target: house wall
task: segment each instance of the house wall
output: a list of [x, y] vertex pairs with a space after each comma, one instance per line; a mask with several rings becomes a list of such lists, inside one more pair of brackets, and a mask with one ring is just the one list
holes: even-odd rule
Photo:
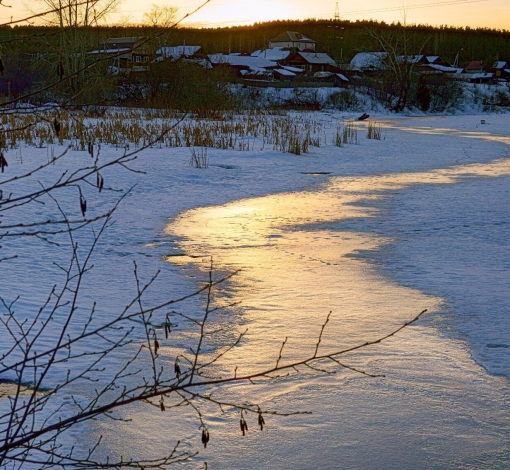
[[315, 43], [301, 42], [295, 42], [290, 41], [286, 42], [270, 42], [269, 45], [270, 48], [280, 47], [287, 48], [296, 48], [301, 51], [307, 49], [311, 50], [315, 50]]
[[329, 64], [310, 64], [303, 60], [295, 59], [290, 61], [286, 61], [286, 64], [304, 69], [306, 72], [311, 73], [326, 71], [334, 71]]

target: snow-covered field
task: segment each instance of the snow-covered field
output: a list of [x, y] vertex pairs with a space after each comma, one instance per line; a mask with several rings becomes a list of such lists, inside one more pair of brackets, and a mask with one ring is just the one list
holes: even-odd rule
[[[133, 260], [144, 278], [162, 270], [148, 297], [154, 303], [192, 291], [205, 276], [211, 255], [218, 274], [241, 269], [219, 297], [239, 304], [214, 321], [226, 328], [225, 342], [247, 328], [247, 337], [222, 361], [222, 367], [248, 372], [275, 363], [281, 343], [287, 336], [286, 357], [300, 357], [312, 353], [325, 316], [333, 311], [323, 339], [324, 350], [334, 350], [382, 337], [426, 308], [428, 312], [420, 321], [379, 345], [364, 349], [343, 359], [346, 364], [385, 378], [372, 378], [344, 369], [333, 375], [304, 373], [271, 383], [229, 386], [223, 392], [235, 402], [257, 402], [266, 410], [313, 412], [289, 417], [268, 417], [263, 433], [253, 423], [246, 438], [239, 433], [239, 411], [202, 410], [212, 438], [208, 448], [201, 448], [197, 420], [189, 413], [170, 416], [137, 406], [125, 412], [132, 423], [100, 421], [87, 430], [91, 438], [103, 432], [108, 451], [126, 456], [154, 455], [173, 447], [176, 439], [184, 439], [189, 449], [201, 452], [188, 468], [235, 469], [239, 468], [302, 469], [420, 469], [473, 468], [502, 469], [510, 467], [510, 193], [510, 115], [470, 115], [437, 117], [378, 117], [383, 140], [367, 140], [367, 123], [356, 123], [359, 143], [338, 148], [331, 143], [338, 124], [355, 116], [318, 112], [313, 119], [324, 120], [328, 144], [299, 156], [253, 146], [252, 152], [208, 149], [209, 169], [191, 168], [189, 149], [149, 148], [131, 165], [147, 174], [117, 170], [104, 174], [106, 184], [125, 189], [137, 184], [115, 213], [115, 222], [100, 243], [85, 290], [85, 302], [96, 297], [104, 319], [123, 306], [134, 291]], [[1, 296], [10, 300], [19, 294], [18, 310], [30, 312], [41, 304], [59, 270], [54, 264], [66, 249], [37, 240], [3, 241], [2, 255], [18, 252], [18, 259], [1, 263]], [[7, 153], [9, 176], [48, 159], [48, 149], [23, 148]], [[94, 188], [84, 188], [91, 215], [109, 206], [117, 194], [98, 195]], [[186, 331], [183, 323], [171, 342], [163, 343], [162, 354], [170, 363], [185, 343]], [[78, 195], [64, 193], [61, 203], [79, 217]], [[70, 152], [69, 158], [78, 165], [91, 161], [86, 152]], [[101, 159], [117, 157], [123, 150], [103, 147]], [[195, 300], [180, 308], [187, 312], [202, 308], [203, 302]], [[33, 216], [44, 215], [45, 207], [34, 207]]]

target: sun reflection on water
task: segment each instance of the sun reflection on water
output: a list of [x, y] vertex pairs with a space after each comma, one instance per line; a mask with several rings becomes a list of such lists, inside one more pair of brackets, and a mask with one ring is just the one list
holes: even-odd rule
[[346, 232], [328, 229], [327, 225], [352, 218], [375, 217], [378, 211], [366, 203], [385, 196], [385, 192], [419, 184], [451, 184], [471, 176], [497, 176], [510, 174], [510, 161], [502, 160], [487, 164], [477, 164], [419, 173], [409, 173], [353, 178], [333, 178], [316, 191], [281, 194], [233, 202], [220, 207], [201, 208], [186, 212], [166, 227], [166, 232], [179, 238], [179, 250], [194, 258], [185, 259], [200, 269], [207, 269], [196, 260], [212, 256], [216, 270], [227, 271], [241, 269], [229, 289], [229, 301], [241, 302], [244, 321], [250, 328], [244, 344], [231, 353], [226, 363], [247, 369], [272, 363], [284, 337], [290, 337], [285, 352], [288, 357], [304, 357], [313, 348], [322, 323], [330, 310], [334, 312], [323, 341], [324, 348], [339, 348], [374, 339], [412, 317], [424, 308], [438, 310], [442, 300], [396, 284], [378, 274], [377, 270], [357, 255], [379, 249], [390, 241], [369, 233]]
[[[237, 334], [249, 327], [246, 339], [221, 359], [222, 373], [233, 374], [236, 366], [238, 374], [274, 365], [283, 340], [288, 337], [282, 360], [311, 355], [323, 322], [330, 310], [334, 311], [323, 338], [324, 349], [330, 351], [380, 337], [424, 309], [439, 310], [443, 301], [385, 279], [365, 258], [394, 240], [343, 229], [341, 221], [354, 218], [381, 217], [378, 201], [394, 192], [421, 184], [454, 184], [472, 177], [493, 177], [510, 175], [510, 160], [501, 160], [486, 164], [477, 164], [432, 171], [361, 177], [338, 177], [312, 191], [241, 200], [218, 207], [207, 207], [184, 212], [166, 227], [166, 232], [177, 241], [177, 249], [166, 260], [186, 267], [187, 271], [208, 270], [211, 255], [219, 272], [242, 269], [224, 289], [217, 303], [242, 301], [242, 305], [219, 319], [218, 350], [233, 343]], [[325, 463], [342, 461], [345, 468], [421, 468], [426, 461], [429, 468], [449, 468], [467, 463], [466, 467], [506, 468], [508, 445], [507, 384], [475, 365], [464, 343], [438, 333], [435, 323], [423, 321], [374, 348], [366, 348], [345, 360], [348, 365], [374, 373], [388, 374], [387, 379], [369, 379], [348, 373], [306, 377], [306, 372], [282, 381], [260, 381], [246, 388], [246, 383], [232, 384], [222, 391], [232, 403], [260, 403], [264, 409], [284, 411], [308, 410], [314, 413], [294, 420], [268, 419], [268, 430], [242, 438], [237, 427], [239, 409], [201, 410], [215, 443], [201, 454], [215, 468], [245, 468], [254, 462], [268, 468], [315, 468]], [[186, 435], [200, 446], [196, 417], [180, 408], [176, 419], [168, 419], [168, 413], [140, 412], [119, 433], [119, 421], [103, 424], [123, 456], [140, 449], [132, 444], [149, 435], [151, 439], [144, 442], [144, 450], [166, 448], [170, 435]], [[171, 340], [160, 353], [173, 359], [190, 342], [180, 341], [179, 334], [187, 335], [186, 327], [173, 332]]]

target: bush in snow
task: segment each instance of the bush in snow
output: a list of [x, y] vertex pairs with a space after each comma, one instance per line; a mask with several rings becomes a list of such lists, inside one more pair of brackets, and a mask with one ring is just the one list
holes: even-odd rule
[[354, 91], [349, 89], [343, 89], [343, 90], [333, 93], [329, 95], [325, 103], [325, 107], [337, 109], [343, 111], [356, 111], [366, 105], [366, 100], [361, 99], [360, 95]]

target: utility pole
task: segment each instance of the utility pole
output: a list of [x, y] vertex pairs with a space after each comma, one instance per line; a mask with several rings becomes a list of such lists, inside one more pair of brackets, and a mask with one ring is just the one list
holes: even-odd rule
[[463, 48], [461, 48], [457, 53], [454, 60], [453, 67], [458, 67], [459, 62], [459, 58], [460, 54], [463, 50]]
[[[336, 51], [337, 40], [344, 40], [343, 33], [344, 28], [339, 25], [340, 20], [339, 7], [339, 2], [336, 2], [335, 8], [333, 28], [332, 43], [332, 48], [331, 46], [332, 51]], [[344, 59], [343, 58], [343, 47], [340, 48], [340, 60]]]

